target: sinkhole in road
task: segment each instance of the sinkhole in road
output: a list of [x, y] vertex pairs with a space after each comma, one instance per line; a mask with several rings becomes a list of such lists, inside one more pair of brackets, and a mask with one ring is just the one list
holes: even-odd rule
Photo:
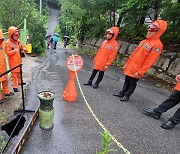
[[4, 130], [8, 135], [9, 136], [13, 138], [13, 137], [18, 135], [20, 131], [24, 126], [26, 120], [24, 116], [21, 114], [18, 115], [14, 118], [8, 123], [2, 126], [1, 125], [1, 130]]

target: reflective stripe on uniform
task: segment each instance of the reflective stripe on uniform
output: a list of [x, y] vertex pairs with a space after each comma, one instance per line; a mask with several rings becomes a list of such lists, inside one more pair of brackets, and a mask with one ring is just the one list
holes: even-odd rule
[[146, 44], [139, 44], [139, 46], [144, 46], [147, 50], [151, 51], [152, 49], [152, 47]]

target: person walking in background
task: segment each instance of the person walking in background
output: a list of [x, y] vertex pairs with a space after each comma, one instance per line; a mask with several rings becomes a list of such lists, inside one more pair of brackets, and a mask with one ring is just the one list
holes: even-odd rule
[[66, 48], [66, 47], [69, 43], [70, 37], [68, 36], [63, 36], [64, 48]]
[[106, 40], [102, 42], [102, 43], [94, 59], [94, 65], [92, 73], [87, 83], [84, 83], [85, 87], [87, 85], [92, 85], [92, 82], [98, 72], [99, 72], [98, 78], [93, 86], [94, 90], [95, 89], [99, 87], [99, 83], [102, 81], [104, 74], [104, 72], [108, 69], [115, 58], [117, 53], [119, 49], [119, 45], [116, 39], [118, 35], [119, 31], [118, 27], [110, 27], [106, 32]]
[[[169, 97], [170, 98], [168, 98], [157, 107], [153, 109], [146, 109], [146, 107], [143, 111], [144, 114], [151, 117], [155, 119], [159, 119], [161, 117], [162, 113], [166, 112], [167, 111], [173, 107], [180, 103], [180, 74], [178, 75], [177, 75], [176, 79], [177, 83], [174, 89], [174, 90]], [[160, 126], [164, 129], [171, 129], [175, 127], [176, 125], [180, 123], [180, 109], [179, 107], [172, 117], [167, 120], [167, 121]]]
[[124, 68], [125, 80], [122, 90], [117, 94], [112, 94], [115, 96], [120, 97], [120, 101], [128, 101], [130, 97], [135, 90], [137, 83], [138, 79], [142, 77], [151, 67], [156, 61], [162, 52], [163, 48], [163, 45], [160, 39], [160, 36], [166, 31], [167, 27], [167, 22], [163, 20], [157, 20], [153, 22], [148, 26], [147, 31], [146, 39], [140, 42], [137, 48], [134, 50], [125, 64]]
[[[4, 42], [4, 38], [1, 28], [0, 30], [0, 74], [5, 73], [7, 71], [6, 67], [5, 52], [3, 42]], [[11, 96], [15, 94], [11, 93], [8, 85], [8, 79], [7, 74], [1, 77], [0, 78], [0, 90], [1, 88], [1, 83], [3, 87], [3, 92], [5, 96]], [[0, 103], [4, 102], [3, 101], [3, 97], [1, 93], [0, 94]]]
[[50, 47], [51, 41], [50, 43], [51, 39], [51, 35], [47, 35], [49, 36], [46, 36], [47, 48], [48, 50]]
[[57, 36], [55, 35], [53, 35], [53, 42], [54, 46], [53, 49], [56, 49], [57, 44], [59, 40]]
[[50, 40], [50, 47], [53, 48], [53, 37], [51, 37]]
[[[19, 28], [12, 26], [8, 28], [8, 35], [9, 39], [5, 42], [5, 50], [8, 57], [9, 63], [9, 65], [10, 69], [11, 69], [21, 64], [22, 64], [22, 57], [25, 51], [26, 53], [27, 51], [25, 47], [21, 41], [19, 40], [20, 36]], [[11, 72], [11, 80], [13, 84], [13, 88], [14, 92], [18, 92], [18, 85], [21, 85], [20, 69], [19, 67], [17, 68]], [[26, 83], [22, 83], [23, 85]]]

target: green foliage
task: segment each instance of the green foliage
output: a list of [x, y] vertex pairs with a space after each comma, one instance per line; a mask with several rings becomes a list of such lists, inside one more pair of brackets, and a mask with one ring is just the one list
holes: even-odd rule
[[122, 4], [120, 9], [118, 10], [119, 14], [123, 17], [122, 25], [121, 30], [122, 28], [121, 34], [122, 38], [129, 41], [130, 40], [135, 40], [139, 41], [143, 39], [146, 32], [145, 33], [146, 29], [144, 23], [145, 17], [147, 13], [147, 10], [152, 7], [153, 1], [154, 0], [146, 0], [142, 1], [136, 0], [128, 0], [127, 2]]
[[132, 42], [136, 41], [134, 42], [142, 40], [144, 37], [145, 39], [146, 27], [145, 25], [141, 26], [140, 24], [136, 24], [136, 26], [132, 27], [131, 24], [127, 24], [122, 28], [121, 33], [121, 39], [123, 39], [130, 42], [132, 41]]
[[60, 8], [60, 4], [58, 0], [47, 0], [48, 5], [53, 8], [58, 9]]
[[110, 144], [112, 140], [111, 136], [109, 136], [108, 132], [104, 131], [103, 133], [101, 132], [100, 131], [101, 135], [101, 139], [102, 147], [101, 151], [97, 152], [97, 154], [106, 154], [110, 152], [114, 152], [116, 150], [114, 149], [109, 148]]
[[113, 10], [115, 12], [117, 9], [117, 5], [114, 5], [120, 2], [118, 0], [114, 0], [114, 3], [111, 3], [111, 0], [89, 0], [85, 1], [81, 0], [75, 1], [77, 0], [61, 0], [61, 6], [62, 4], [61, 10], [60, 27], [63, 31], [65, 33], [70, 35], [74, 34], [74, 37], [77, 37], [77, 39], [83, 41], [85, 37], [86, 38], [90, 37], [94, 37], [98, 38], [103, 36], [106, 29], [113, 25], [111, 22], [110, 15]]
[[89, 50], [84, 50], [77, 48], [73, 48], [75, 49], [82, 53], [90, 56], [91, 57], [95, 57], [96, 54], [97, 53]]
[[2, 151], [6, 145], [7, 144], [7, 140], [6, 142], [3, 136], [3, 135], [0, 134], [0, 152], [2, 152]]
[[0, 113], [0, 121], [1, 121], [7, 118], [7, 113], [3, 111], [3, 112]]
[[35, 7], [32, 7], [32, 4], [28, 4], [31, 5], [31, 10], [32, 10], [30, 14], [31, 14], [27, 20], [27, 26], [31, 33], [31, 41], [33, 48], [33, 52], [40, 54], [44, 52], [46, 47], [45, 42], [45, 37], [46, 31], [45, 24], [47, 19], [40, 15], [39, 12], [36, 11]]
[[161, 4], [160, 2], [160, 6], [159, 13], [161, 17], [162, 18], [168, 21], [168, 29], [164, 36], [163, 35], [163, 40], [165, 43], [166, 50], [167, 49], [172, 48], [170, 49], [179, 52], [179, 48], [180, 46], [179, 42], [180, 38], [180, 6], [180, 2], [176, 2], [169, 0], [163, 0]]
[[[1, 26], [2, 24], [3, 29], [9, 29], [7, 28], [13, 25], [13, 26], [17, 26], [21, 23], [22, 23], [25, 18], [27, 19], [27, 27], [31, 33], [30, 34], [30, 41], [32, 45], [33, 49], [33, 52], [36, 53], [40, 54], [40, 53], [44, 52], [45, 48], [45, 40], [44, 40], [46, 32], [45, 23], [47, 22], [47, 18], [44, 18], [43, 15], [40, 15], [38, 10], [37, 9], [37, 5], [33, 2], [28, 2], [25, 0], [20, 0], [16, 1], [10, 0], [1, 0], [0, 11], [1, 16], [0, 20]], [[19, 26], [19, 28], [23, 28], [23, 24]]]
[[[60, 33], [62, 35], [73, 35], [78, 40], [83, 41], [85, 38], [94, 37], [98, 38], [103, 36], [106, 29], [113, 25], [119, 26], [121, 30], [120, 35], [121, 39], [131, 41], [133, 40], [138, 41], [142, 40], [146, 34], [146, 25], [144, 24], [145, 18], [150, 8], [153, 9], [154, 7], [154, 0], [121, 0], [85, 0], [87, 1], [81, 0], [59, 0], [61, 4], [61, 12], [60, 23], [59, 25], [61, 30]], [[178, 52], [180, 36], [179, 34], [180, 30], [180, 16], [179, 18], [180, 10], [180, 5], [179, 1], [173, 0], [163, 0], [161, 1], [157, 1], [158, 3], [157, 7], [158, 19], [164, 19], [168, 21], [168, 29], [166, 33], [162, 38], [164, 43], [167, 47], [176, 48]], [[114, 21], [117, 20], [117, 22]]]
[[60, 33], [60, 29], [59, 26], [56, 26], [55, 31], [54, 29], [54, 33], [60, 34], [58, 33]]

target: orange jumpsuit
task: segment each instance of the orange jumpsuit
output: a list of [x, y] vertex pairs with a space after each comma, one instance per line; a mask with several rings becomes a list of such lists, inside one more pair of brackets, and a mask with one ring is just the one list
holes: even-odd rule
[[116, 96], [121, 97], [120, 101], [128, 101], [131, 95], [134, 91], [137, 85], [137, 83], [138, 79], [142, 77], [150, 68], [153, 65], [160, 55], [162, 53], [163, 45], [160, 39], [160, 36], [164, 33], [167, 28], [167, 22], [163, 20], [157, 20], [153, 22], [152, 25], [154, 25], [158, 24], [158, 28], [156, 32], [152, 36], [148, 37], [144, 40], [140, 42], [138, 46], [132, 53], [128, 59], [124, 67], [124, 74], [126, 75], [124, 84], [122, 89], [119, 94], [114, 94], [114, 96]]
[[167, 22], [162, 20], [157, 20], [155, 21], [159, 23], [159, 29], [152, 37], [148, 38], [147, 38], [139, 43], [138, 47], [135, 49], [129, 58], [125, 65], [124, 74], [129, 76], [134, 77], [135, 73], [139, 73], [141, 75], [138, 77], [135, 78], [141, 78], [150, 68], [156, 61], [162, 52], [163, 46], [162, 41], [161, 43], [160, 37], [165, 31], [167, 28]]
[[119, 29], [116, 27], [112, 27], [109, 29], [112, 29], [114, 33], [114, 35], [112, 39], [103, 41], [103, 42], [100, 47], [94, 59], [94, 66], [93, 68], [97, 70], [104, 71], [105, 71], [105, 66], [109, 67], [115, 58], [118, 50], [119, 50], [119, 45], [117, 41], [116, 40], [117, 36], [119, 32]]
[[[99, 87], [99, 84], [102, 80], [104, 76], [104, 73], [109, 67], [115, 58], [118, 50], [119, 50], [119, 45], [117, 41], [116, 40], [117, 37], [119, 32], [119, 28], [117, 27], [110, 27], [106, 32], [106, 40], [102, 42], [102, 43], [94, 59], [94, 63], [93, 70], [89, 79], [87, 83], [84, 83], [84, 85], [92, 85], [92, 81], [93, 81], [97, 73], [99, 72], [98, 78], [93, 86], [94, 90], [95, 89]], [[109, 38], [109, 34], [111, 34], [110, 36]]]
[[[6, 68], [5, 52], [4, 49], [3, 42], [1, 42], [0, 45], [0, 74], [1, 74], [7, 71]], [[1, 77], [0, 78], [0, 87], [2, 82], [3, 90], [3, 91], [5, 95], [10, 93], [10, 91], [8, 85], [8, 81], [7, 74]], [[4, 41], [4, 37], [2, 31], [2, 30], [0, 30], [0, 39], [3, 39]], [[0, 93], [0, 100], [2, 99], [2, 95]]]
[[180, 82], [178, 82], [175, 87], [174, 89], [180, 91]]
[[[9, 62], [9, 66], [10, 68], [11, 69], [19, 65], [20, 64], [22, 64], [22, 59], [20, 55], [20, 49], [21, 50], [25, 51], [25, 48], [23, 44], [20, 40], [15, 41], [12, 39], [12, 35], [19, 29], [17, 28], [12, 26], [10, 27], [9, 27], [8, 31], [8, 35], [9, 39], [6, 41], [5, 46], [5, 50], [8, 57]], [[13, 84], [13, 88], [17, 88], [19, 83], [20, 86], [21, 82], [20, 73], [20, 69], [19, 67], [17, 68], [11, 72], [11, 80]], [[19, 51], [19, 52], [15, 52], [14, 49], [18, 49]]]

